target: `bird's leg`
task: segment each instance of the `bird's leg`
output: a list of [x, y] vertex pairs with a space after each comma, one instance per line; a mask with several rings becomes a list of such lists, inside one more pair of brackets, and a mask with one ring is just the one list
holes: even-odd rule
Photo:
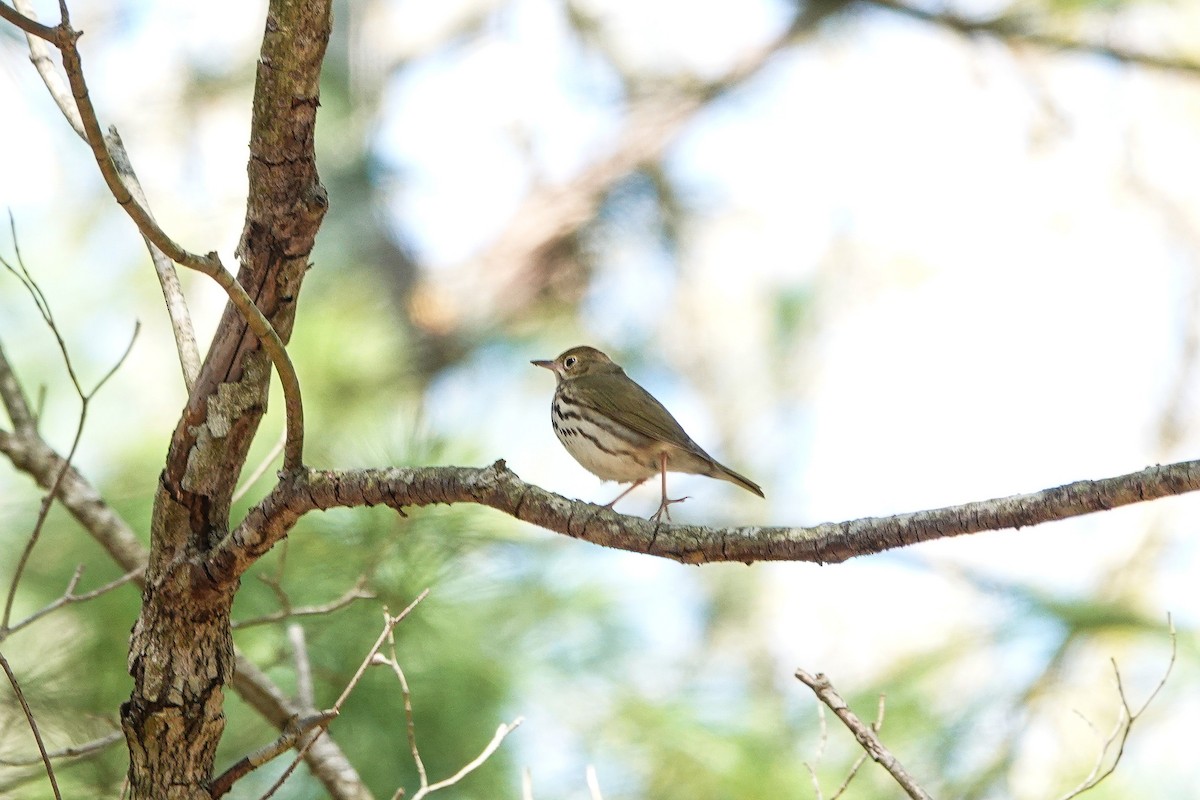
[[623, 491], [613, 500], [603, 507], [612, 510], [615, 504], [647, 480], [649, 478], [644, 478], [634, 482], [627, 488]]
[[681, 502], [689, 498], [687, 496], [676, 499], [668, 499], [666, 485], [666, 474], [667, 454], [663, 452], [660, 456], [661, 486], [661, 500], [659, 508], [649, 520], [658, 523], [665, 514], [667, 520], [670, 522], [669, 505]]

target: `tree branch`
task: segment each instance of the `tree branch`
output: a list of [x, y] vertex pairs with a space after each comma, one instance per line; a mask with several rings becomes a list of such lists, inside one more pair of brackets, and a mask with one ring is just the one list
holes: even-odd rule
[[[193, 390], [200, 367], [200, 356], [190, 315], [175, 266], [165, 253], [144, 234], [143, 239], [150, 255], [160, 285], [175, 341], [181, 369], [188, 394]], [[110, 126], [105, 142], [117, 172], [121, 175], [135, 202], [142, 206], [150, 213], [148, 201], [127, 152], [115, 126]]]
[[913, 800], [931, 800], [930, 796], [907, 772], [895, 757], [883, 744], [873, 726], [868, 725], [855, 715], [824, 674], [812, 675], [801, 669], [796, 669], [795, 677], [810, 688], [821, 702], [828, 706], [843, 723], [854, 735], [856, 739], [872, 759], [885, 768]]
[[213, 798], [220, 798], [229, 791], [235, 782], [284, 752], [298, 745], [303, 737], [315, 728], [324, 727], [339, 715], [335, 710], [325, 710], [301, 717], [293, 717], [285, 726], [279, 737], [273, 742], [242, 758], [212, 782], [210, 793]]
[[[110, 151], [89, 93], [77, 44], [81, 33], [71, 28], [63, 2], [63, 22], [53, 28], [41, 25], [0, 2], [0, 16], [18, 26], [28, 34], [45, 40], [59, 49], [78, 117], [63, 111], [73, 126], [78, 122], [110, 192], [130, 217], [147, 242], [174, 262], [208, 275], [224, 290], [246, 324], [259, 340], [279, 375], [286, 409], [287, 445], [285, 452], [285, 469], [298, 468], [302, 462], [304, 424], [299, 381], [281, 337], [238, 280], [226, 269], [215, 251], [202, 255], [192, 253], [179, 245], [159, 226], [146, 206], [134, 196], [122, 177], [121, 166]], [[45, 78], [44, 53], [42, 60], [35, 49], [33, 59]], [[181, 348], [181, 359], [187, 380], [190, 356]], [[53, 82], [46, 82], [52, 93], [59, 101]], [[317, 205], [322, 213], [327, 201], [322, 199]], [[168, 296], [168, 310], [172, 310], [172, 299]], [[168, 285], [163, 283], [164, 294], [168, 292]]]
[[[405, 619], [428, 594], [430, 590], [426, 588], [413, 601], [394, 617], [385, 608], [383, 630], [338, 698], [330, 709], [334, 715], [338, 713], [350, 694], [360, 681], [367, 668], [376, 662], [376, 657], [388, 636], [398, 623]], [[326, 728], [322, 727], [315, 731], [314, 736], [305, 742], [291, 763], [263, 797], [264, 800], [272, 796], [290, 776], [296, 767], [314, 745], [320, 741]]]
[[286, 534], [300, 517], [311, 511], [342, 507], [385, 505], [398, 510], [410, 506], [463, 502], [485, 505], [541, 527], [601, 545], [695, 564], [708, 562], [803, 561], [825, 564], [932, 540], [990, 530], [1019, 528], [1193, 491], [1200, 490], [1200, 461], [1182, 462], [1100, 480], [1085, 480], [1037, 492], [879, 518], [865, 518], [805, 527], [757, 526], [715, 528], [695, 525], [656, 524], [581, 501], [573, 501], [520, 480], [501, 460], [486, 468], [440, 467], [347, 470], [306, 470], [284, 476], [279, 483], [213, 551], [205, 567], [216, 581], [236, 578]]
[[978, 18], [972, 18], [945, 11], [933, 11], [928, 8], [909, 5], [898, 0], [863, 0], [869, 4], [926, 22], [941, 26], [965, 35], [986, 34], [1006, 42], [1031, 45], [1055, 51], [1067, 51], [1106, 57], [1118, 61], [1161, 70], [1181, 73], [1193, 77], [1200, 72], [1200, 62], [1183, 57], [1170, 57], [1141, 52], [1107, 43], [1082, 40], [1056, 33], [1028, 29], [1020, 16], [1010, 13]]
[[[123, 731], [117, 730], [97, 739], [78, 745], [73, 745], [52, 751], [46, 751], [45, 755], [49, 760], [64, 759], [78, 759], [94, 755], [114, 745], [124, 739]], [[30, 758], [0, 758], [0, 766], [15, 767], [25, 767], [42, 763], [42, 755], [39, 751], [38, 756]]]
[[7, 659], [0, 652], [0, 667], [8, 679], [14, 694], [20, 704], [37, 746], [38, 751], [56, 800], [62, 800], [62, 798], [51, 761], [35, 718], [14, 673]]
[[[38, 433], [19, 381], [0, 347], [0, 397], [16, 427], [16, 432], [0, 431], [0, 450], [17, 469], [29, 475], [42, 489], [48, 489], [58, 480], [57, 499], [71, 515], [105, 550], [111, 558], [127, 572], [135, 572], [134, 582], [143, 589], [145, 584], [144, 570], [149, 555], [134, 530], [104, 499], [91, 483], [73, 466], [69, 465]], [[240, 697], [270, 723], [282, 730], [290, 718], [305, 711], [294, 706], [271, 679], [235, 648], [234, 653], [236, 667], [231, 685]], [[331, 737], [323, 737], [312, 745], [305, 758], [313, 774], [335, 800], [356, 800], [367, 797], [362, 780], [336, 742]], [[26, 419], [26, 423], [18, 425], [17, 419]]]

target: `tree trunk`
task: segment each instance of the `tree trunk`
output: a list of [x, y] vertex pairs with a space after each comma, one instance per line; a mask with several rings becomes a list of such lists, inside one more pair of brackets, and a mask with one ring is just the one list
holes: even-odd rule
[[[224, 728], [223, 689], [233, 677], [234, 658], [229, 614], [239, 582], [235, 578], [215, 582], [203, 568], [208, 552], [229, 533], [231, 497], [266, 405], [271, 363], [237, 311], [228, 305], [173, 437], [155, 499], [151, 546], [141, 613], [133, 632], [128, 664], [135, 684], [129, 701], [122, 706], [122, 723], [131, 753], [130, 778], [133, 800], [208, 797], [217, 746]], [[315, 237], [328, 203], [314, 164], [314, 132], [319, 95], [319, 74], [331, 28], [330, 0], [270, 0], [257, 76], [250, 136], [249, 193], [245, 223], [238, 251], [238, 279], [285, 343], [290, 338], [296, 302]]]

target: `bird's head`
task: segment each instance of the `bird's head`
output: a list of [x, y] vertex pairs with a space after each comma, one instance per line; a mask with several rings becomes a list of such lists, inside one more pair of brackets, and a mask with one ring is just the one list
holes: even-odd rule
[[576, 346], [565, 351], [553, 360], [534, 360], [530, 362], [534, 365], [549, 369], [554, 372], [559, 382], [591, 374], [622, 372], [621, 368], [617, 365], [604, 353], [590, 346]]

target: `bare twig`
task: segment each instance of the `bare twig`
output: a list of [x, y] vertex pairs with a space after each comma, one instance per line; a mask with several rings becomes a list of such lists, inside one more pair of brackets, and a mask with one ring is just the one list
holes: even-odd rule
[[801, 669], [797, 669], [794, 676], [811, 689], [820, 701], [830, 708], [834, 713], [853, 734], [866, 753], [891, 774], [893, 778], [913, 800], [931, 800], [930, 796], [907, 772], [899, 762], [882, 743], [873, 727], [867, 725], [851, 711], [846, 703], [824, 674], [812, 675]]
[[[191, 394], [201, 367], [199, 351], [190, 315], [175, 266], [165, 253], [147, 237], [142, 236], [151, 258], [163, 295], [174, 338], [186, 389]], [[126, 150], [115, 126], [110, 126], [105, 141], [117, 172], [121, 175], [135, 202], [147, 209], [147, 215], [151, 214], [149, 204]]]
[[300, 717], [293, 717], [285, 726], [279, 737], [271, 743], [244, 757], [226, 770], [211, 783], [210, 794], [214, 800], [228, 793], [236, 781], [293, 747], [307, 734], [315, 729], [322, 729], [338, 716], [338, 712], [331, 709]]
[[[414, 716], [410, 689], [404, 673], [400, 666], [395, 650], [394, 637], [389, 636], [388, 641], [390, 652], [390, 659], [389, 664], [392, 668], [401, 687], [406, 724], [406, 732], [410, 750], [419, 778], [419, 784], [422, 788], [428, 785], [427, 773], [416, 742]], [[397, 798], [403, 794], [403, 789], [398, 789], [396, 794]]]
[[299, 617], [325, 615], [341, 609], [360, 599], [375, 599], [375, 594], [365, 590], [366, 578], [361, 576], [356, 584], [337, 599], [324, 604], [285, 609], [259, 617], [235, 621], [231, 624], [233, 629], [242, 629], [254, 626], [273, 623]]
[[[123, 731], [117, 730], [92, 741], [51, 751], [47, 751], [45, 755], [51, 760], [83, 758], [96, 754], [124, 740]], [[10, 758], [0, 757], [0, 766], [13, 767], [26, 767], [42, 763], [42, 757], [40, 753], [37, 757], [25, 758]]]
[[278, 373], [283, 391], [286, 411], [287, 444], [284, 465], [287, 470], [297, 469], [303, 464], [303, 411], [298, 378], [279, 334], [234, 276], [226, 269], [215, 251], [202, 255], [187, 251], [167, 235], [143, 204], [134, 198], [110, 152], [89, 93], [77, 44], [80, 33], [71, 28], [65, 3], [59, 3], [63, 21], [56, 27], [45, 26], [0, 3], [0, 16], [29, 34], [47, 41], [59, 50], [85, 140], [89, 146], [110, 192], [136, 225], [140, 233], [172, 261], [208, 275], [220, 285], [265, 350]]
[[819, 765], [823, 759], [828, 739], [828, 728], [824, 705], [818, 704], [817, 708], [819, 736], [816, 750], [812, 762], [804, 761], [803, 765], [808, 772], [813, 789], [815, 800], [824, 800], [822, 788], [814, 765]]
[[305, 706], [312, 707], [315, 703], [314, 686], [312, 676], [311, 660], [308, 652], [305, 632], [303, 626], [293, 620], [286, 627], [287, 637], [292, 648], [296, 671], [296, 694], [300, 702]]
[[[394, 617], [386, 613], [384, 628], [355, 673], [330, 710], [335, 713], [339, 713], [342, 706], [367, 669], [375, 660], [377, 654], [394, 627], [407, 617], [428, 594], [430, 590], [426, 588], [407, 607]], [[321, 727], [312, 738], [309, 738], [302, 746], [294, 759], [284, 772], [263, 796], [260, 800], [266, 800], [273, 796], [294, 771], [307, 752], [320, 737], [326, 728]]]
[[105, 594], [130, 582], [141, 579], [144, 572], [144, 566], [136, 569], [95, 589], [79, 594], [73, 593], [83, 573], [84, 565], [80, 564], [76, 569], [63, 595], [22, 620], [8, 627], [0, 627], [0, 644], [10, 635], [30, 625], [45, 616], [69, 604], [85, 602]]
[[462, 767], [459, 771], [450, 777], [431, 785], [421, 787], [413, 796], [412, 800], [420, 800], [429, 794], [457, 783], [484, 763], [500, 747], [505, 737], [522, 724], [524, 718], [518, 717], [512, 723], [500, 725], [493, 737], [476, 758]]
[[[479, 755], [450, 777], [433, 784], [429, 783], [427, 773], [416, 742], [415, 725], [409, 685], [397, 657], [392, 625], [387, 631], [387, 640], [390, 657], [384, 660], [392, 669], [401, 687], [404, 707], [409, 748], [418, 772], [419, 787], [411, 800], [419, 800], [427, 795], [456, 783], [483, 764], [499, 747], [506, 736], [514, 730], [522, 723], [523, 719], [519, 717], [510, 724], [501, 724], [492, 739]], [[405, 795], [403, 788], [398, 788], [392, 799], [397, 800]], [[526, 776], [527, 791], [531, 794], [531, 780]]]
[[941, 10], [933, 10], [928, 6], [909, 5], [899, 0], [865, 0], [870, 4], [967, 35], [984, 34], [1009, 42], [1028, 44], [1051, 50], [1076, 52], [1103, 56], [1118, 61], [1166, 71], [1177, 72], [1193, 76], [1200, 72], [1200, 62], [1182, 57], [1167, 57], [1136, 51], [1109, 43], [1083, 40], [1056, 33], [1029, 29], [1023, 20], [1011, 14], [972, 18]]
[[[1116, 722], [1111, 732], [1103, 742], [1092, 769], [1079, 785], [1058, 799], [1071, 800], [1097, 786], [1112, 774], [1121, 760], [1133, 725], [1143, 714], [1164, 687], [1173, 669], [1177, 656], [1177, 634], [1170, 616], [1168, 616], [1168, 627], [1171, 644], [1171, 654], [1162, 676], [1141, 706], [1134, 710], [1131, 706], [1125, 691], [1120, 671], [1114, 658], [1112, 663], [1120, 705]], [[1114, 745], [1116, 749], [1111, 762], [1105, 769], [1103, 765]], [[1090, 721], [1085, 720], [1094, 729]]]
[[40, 23], [34, 18], [18, 12], [4, 3], [0, 1], [0, 18], [11, 23], [26, 33], [53, 43], [58, 35], [58, 28], [50, 27]]
[[[50, 55], [51, 50], [45, 37], [26, 31], [26, 38], [32, 62], [42, 79], [54, 101], [69, 124], [81, 139], [86, 140], [86, 135], [78, 110], [67, 86], [56, 69]], [[36, 15], [29, 0], [14, 0], [14, 8], [30, 20], [36, 20]]]
[[33, 735], [56, 800], [62, 800], [50, 758], [43, 741], [35, 718], [30, 708], [18, 681], [7, 659], [0, 652], [0, 666], [7, 676], [14, 693], [22, 708]]
[[[852, 765], [842, 783], [829, 800], [836, 800], [844, 794], [862, 766], [868, 756], [864, 750]], [[876, 720], [872, 723], [871, 728], [877, 735], [881, 729], [885, 714], [885, 695], [881, 693], [878, 699]]]
[[[153, 242], [144, 237], [162, 289], [174, 335], [187, 390], [191, 393], [200, 365], [199, 354], [190, 317], [173, 263]], [[46, 39], [27, 33], [26, 37], [31, 59], [54, 101], [73, 130], [86, 142], [87, 136], [78, 108], [67, 86], [53, 64]], [[123, 178], [134, 200], [149, 211], [149, 205], [131, 162], [115, 127], [110, 127], [106, 142], [116, 170]], [[37, 19], [29, 0], [14, 0], [15, 9], [30, 19]]]
[[17, 589], [30, 556], [39, 539], [51, 507], [80, 443], [86, 422], [88, 409], [92, 399], [122, 365], [131, 351], [140, 329], [140, 323], [136, 323], [130, 341], [122, 355], [90, 391], [84, 391], [75, 370], [63, 336], [55, 321], [47, 299], [28, 271], [21, 256], [15, 232], [15, 227], [10, 214], [10, 225], [16, 257], [16, 265], [0, 256], [0, 263], [19, 279], [28, 291], [44, 321], [56, 340], [66, 369], [81, 403], [75, 434], [70, 449], [49, 490], [42, 500], [34, 526], [17, 563], [6, 599], [3, 614], [0, 618], [0, 630], [8, 629]]
[[271, 464], [284, 450], [286, 443], [286, 431], [284, 431], [268, 453], [243, 481], [242, 485], [235, 490], [231, 498], [231, 503], [235, 503], [240, 500], [253, 485], [269, 468]]

